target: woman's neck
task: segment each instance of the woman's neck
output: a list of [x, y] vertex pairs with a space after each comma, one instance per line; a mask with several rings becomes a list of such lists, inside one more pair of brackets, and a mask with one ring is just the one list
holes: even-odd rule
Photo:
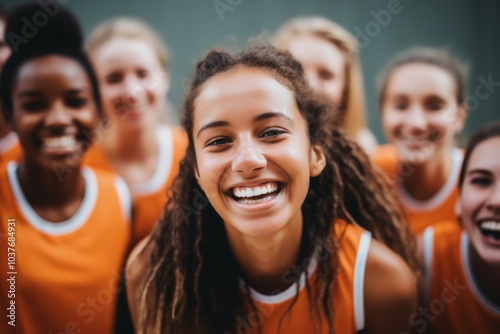
[[285, 229], [267, 238], [260, 239], [244, 236], [230, 227], [226, 228], [228, 235], [230, 246], [234, 254], [236, 260], [243, 273], [245, 279], [251, 287], [260, 292], [266, 294], [274, 294], [283, 291], [287, 288], [295, 281], [294, 278], [298, 278], [297, 274], [308, 268], [299, 268], [295, 266], [298, 260], [300, 250], [302, 234], [302, 224], [299, 226], [293, 226]]
[[116, 127], [111, 129], [111, 132], [104, 139], [104, 147], [113, 161], [128, 162], [142, 162], [156, 156], [158, 152], [158, 144], [156, 127], [145, 129], [140, 129], [136, 131], [129, 131]]
[[476, 251], [471, 243], [469, 246], [469, 254], [471, 262], [472, 271], [475, 278], [478, 283], [480, 288], [483, 293], [491, 302], [500, 307], [500, 287], [498, 283], [500, 280], [500, 263], [492, 264], [484, 262]]
[[84, 195], [85, 189], [85, 181], [79, 166], [65, 170], [65, 173], [61, 175], [54, 171], [44, 169], [24, 160], [20, 165], [17, 171], [17, 175], [22, 190], [28, 202], [41, 217], [49, 221], [56, 222], [67, 220], [78, 210]]
[[431, 198], [439, 192], [446, 182], [449, 176], [452, 167], [451, 148], [440, 151], [440, 154], [435, 154], [421, 164], [412, 164], [406, 169], [412, 172], [404, 178], [403, 183], [406, 190], [410, 196], [417, 200], [427, 200]]

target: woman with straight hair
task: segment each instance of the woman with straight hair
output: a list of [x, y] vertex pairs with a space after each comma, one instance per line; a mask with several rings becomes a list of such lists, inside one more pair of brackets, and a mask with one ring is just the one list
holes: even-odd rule
[[95, 145], [91, 149], [85, 160], [88, 165], [115, 171], [123, 177], [129, 186], [133, 199], [134, 212], [133, 227], [133, 245], [150, 233], [162, 214], [163, 207], [168, 197], [167, 190], [177, 172], [187, 144], [186, 136], [181, 129], [162, 123], [166, 110], [166, 96], [169, 86], [169, 56], [167, 48], [156, 33], [144, 22], [131, 18], [116, 18], [103, 23], [92, 32], [87, 42], [87, 51], [98, 76], [103, 99], [104, 117]]
[[313, 17], [297, 17], [286, 22], [276, 33], [273, 39], [274, 45], [282, 49], [288, 50], [297, 61], [303, 66], [305, 75], [313, 88], [327, 96], [333, 103], [337, 104], [340, 114], [342, 127], [345, 131], [347, 136], [358, 144], [369, 154], [376, 148], [377, 142], [375, 137], [367, 127], [365, 98], [363, 78], [359, 57], [359, 46], [354, 36], [340, 25], [323, 17], [317, 16]]
[[417, 47], [402, 52], [393, 59], [382, 76], [380, 82], [380, 111], [385, 135], [390, 143], [379, 147], [373, 155], [373, 162], [385, 172], [393, 182], [396, 191], [410, 222], [413, 233], [420, 234], [427, 227], [439, 221], [455, 219], [455, 205], [458, 197], [457, 184], [464, 153], [454, 145], [454, 138], [464, 127], [466, 116], [466, 107], [465, 103], [467, 78], [465, 66], [444, 50], [422, 47]]

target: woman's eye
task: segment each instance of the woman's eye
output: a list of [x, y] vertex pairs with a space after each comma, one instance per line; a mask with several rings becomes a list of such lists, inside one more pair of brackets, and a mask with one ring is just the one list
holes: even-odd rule
[[323, 80], [330, 80], [334, 78], [334, 74], [329, 71], [320, 71], [319, 73], [319, 77]]
[[395, 102], [394, 107], [398, 110], [406, 110], [408, 108], [408, 104], [404, 102]]
[[444, 106], [440, 103], [431, 103], [427, 105], [427, 109], [433, 111], [437, 111], [442, 109], [443, 107]]
[[38, 111], [43, 110], [48, 107], [48, 104], [42, 101], [30, 101], [21, 104], [21, 108], [28, 111]]
[[206, 143], [205, 147], [214, 146], [220, 146], [226, 144], [227, 144], [231, 141], [227, 138], [220, 137], [218, 138], [213, 139]]
[[121, 82], [123, 79], [123, 75], [119, 73], [110, 73], [106, 78], [106, 82], [112, 84]]
[[270, 128], [272, 129], [268, 129], [262, 132], [261, 137], [266, 138], [270, 138], [278, 136], [281, 134], [286, 133], [284, 130], [276, 128]]
[[474, 185], [485, 186], [487, 186], [491, 184], [491, 179], [486, 177], [476, 177], [471, 179], [470, 183]]
[[446, 103], [443, 99], [436, 96], [428, 99], [425, 104], [427, 110], [433, 111], [437, 111], [442, 109], [445, 107]]
[[149, 71], [144, 69], [142, 69], [137, 71], [137, 76], [142, 79], [143, 78], [147, 78], [149, 75]]
[[80, 108], [88, 104], [88, 99], [86, 98], [72, 98], [68, 100], [67, 101], [67, 105], [73, 108]]

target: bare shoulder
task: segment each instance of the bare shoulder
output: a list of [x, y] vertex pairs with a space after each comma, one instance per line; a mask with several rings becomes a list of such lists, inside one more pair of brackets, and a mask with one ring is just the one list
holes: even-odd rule
[[367, 260], [365, 278], [365, 284], [364, 288], [365, 296], [364, 300], [365, 302], [366, 326], [369, 333], [399, 333], [410, 328], [409, 318], [417, 307], [417, 280], [414, 274], [402, 258], [378, 241], [373, 240], [371, 244]]
[[137, 245], [132, 251], [128, 258], [126, 266], [126, 274], [127, 296], [129, 306], [134, 325], [137, 328], [139, 316], [138, 309], [141, 293], [141, 288], [147, 273], [149, 272], [150, 264], [150, 256], [152, 249], [152, 243], [149, 242], [150, 238], [146, 237], [140, 242]]

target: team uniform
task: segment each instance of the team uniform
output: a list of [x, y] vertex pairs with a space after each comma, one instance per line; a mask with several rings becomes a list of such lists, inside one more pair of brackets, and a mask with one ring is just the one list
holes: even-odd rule
[[[340, 266], [334, 287], [335, 315], [334, 326], [336, 334], [355, 333], [364, 329], [365, 325], [364, 308], [364, 279], [366, 262], [371, 240], [371, 234], [358, 227], [339, 221], [336, 225], [335, 231], [340, 243], [340, 250], [339, 254]], [[314, 323], [311, 318], [311, 306], [305, 285], [306, 276], [303, 272], [298, 283], [293, 284], [283, 292], [271, 295], [264, 295], [250, 288], [250, 292], [258, 310], [258, 315], [251, 313], [247, 319], [238, 319], [238, 330], [242, 332], [251, 329], [262, 322], [262, 333], [318, 333]], [[314, 293], [314, 282], [316, 275], [317, 261], [313, 260], [309, 264], [308, 273], [310, 273], [308, 283]], [[291, 304], [296, 294], [297, 284], [299, 284], [299, 295], [291, 310], [281, 319], [283, 315]], [[328, 323], [323, 314], [321, 320], [322, 326], [322, 333], [328, 333]], [[326, 251], [322, 249], [320, 254], [325, 255], [325, 260], [331, 260]], [[241, 284], [243, 289], [244, 285], [243, 280]]]
[[[85, 193], [80, 206], [75, 214], [64, 222], [53, 223], [42, 219], [29, 204], [23, 192], [16, 174], [17, 163], [10, 162], [0, 170], [0, 268], [0, 306], [3, 315], [0, 324], [0, 333], [44, 334], [71, 333], [95, 333], [112, 334], [114, 329], [117, 298], [120, 288], [120, 275], [129, 249], [131, 233], [130, 220], [131, 199], [124, 181], [115, 174], [86, 167], [82, 169], [85, 185]], [[15, 309], [11, 311], [13, 300]]]
[[[167, 189], [170, 185], [177, 174], [179, 169], [179, 164], [184, 156], [187, 145], [187, 138], [184, 132], [180, 129], [163, 125], [158, 127], [157, 132], [159, 147], [158, 163], [152, 177], [146, 183], [130, 185], [130, 189], [133, 199], [134, 216], [132, 244], [136, 244], [150, 233], [162, 214], [164, 206], [167, 200]], [[103, 148], [97, 145], [93, 145], [89, 150], [84, 158], [84, 164], [94, 167], [108, 170], [115, 171]]]
[[428, 314], [414, 323], [419, 327], [430, 325], [434, 333], [444, 333], [467, 334], [472, 333], [493, 334], [499, 333], [500, 325], [500, 305], [495, 305], [484, 295], [475, 278], [471, 266], [471, 261], [469, 252], [470, 242], [468, 236], [455, 221], [435, 225], [426, 229], [423, 235], [423, 244], [428, 305], [427, 304]]
[[9, 161], [15, 160], [17, 161], [21, 159], [22, 155], [22, 149], [19, 143], [18, 138], [15, 132], [12, 131], [4, 137], [0, 139], [0, 165], [7, 163]]
[[396, 147], [391, 144], [386, 144], [378, 148], [373, 157], [373, 163], [381, 169], [394, 183], [395, 188], [409, 221], [412, 232], [416, 235], [420, 234], [428, 227], [439, 221], [450, 221], [456, 219], [455, 209], [455, 205], [458, 198], [458, 180], [463, 158], [463, 154], [459, 148], [453, 148], [451, 152], [451, 169], [447, 179], [441, 189], [432, 198], [423, 201], [417, 200], [410, 195], [404, 187], [403, 180], [412, 172], [411, 167], [405, 170], [399, 162], [398, 153]]

